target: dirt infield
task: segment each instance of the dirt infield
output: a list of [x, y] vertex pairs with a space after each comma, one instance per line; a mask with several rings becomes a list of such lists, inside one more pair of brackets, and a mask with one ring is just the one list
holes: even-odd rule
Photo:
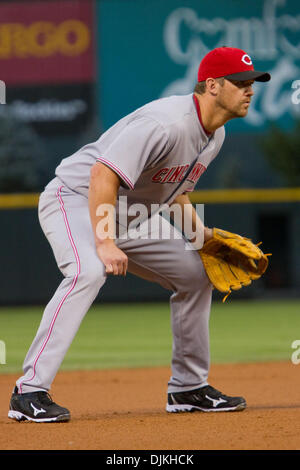
[[227, 394], [244, 395], [249, 407], [243, 412], [213, 413], [193, 413], [171, 414], [165, 412], [166, 386], [170, 373], [169, 368], [159, 368], [101, 371], [59, 372], [50, 392], [54, 400], [71, 410], [72, 420], [68, 423], [39, 424], [27, 422], [18, 423], [7, 418], [8, 404], [16, 376], [12, 375], [0, 375], [0, 450], [192, 450], [300, 450], [300, 367], [289, 362], [229, 365], [212, 365], [210, 375], [210, 383]]

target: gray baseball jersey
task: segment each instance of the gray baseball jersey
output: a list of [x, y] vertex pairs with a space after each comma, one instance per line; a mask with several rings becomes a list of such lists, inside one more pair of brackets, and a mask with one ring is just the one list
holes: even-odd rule
[[[191, 94], [186, 96], [175, 96], [154, 101], [135, 111], [119, 121], [95, 142], [85, 146], [73, 155], [63, 160], [56, 170], [56, 176], [47, 186], [41, 195], [39, 205], [39, 219], [43, 230], [52, 248], [58, 266], [64, 278], [46, 308], [39, 328], [23, 364], [24, 375], [17, 380], [19, 393], [49, 389], [64, 357], [83, 319], [106, 280], [105, 267], [97, 254], [89, 213], [88, 196], [90, 169], [97, 162], [102, 162], [118, 174], [122, 182], [118, 197], [127, 196], [128, 207], [135, 203], [147, 204], [149, 214], [151, 202], [157, 205], [171, 202], [178, 195], [193, 189], [199, 178], [219, 151], [224, 139], [224, 127], [208, 137], [202, 125], [196, 102]], [[212, 288], [196, 250], [186, 250], [187, 243], [182, 235], [156, 238], [151, 236], [153, 229], [151, 223], [148, 237], [117, 239], [118, 245], [128, 257], [128, 271], [152, 282], [156, 282], [172, 292], [170, 300], [173, 338], [172, 365], [172, 375], [168, 384], [168, 392], [190, 390], [206, 384], [209, 366], [209, 333], [208, 328]], [[162, 220], [162, 228], [166, 233], [178, 230], [156, 213], [151, 220]], [[119, 218], [125, 209], [119, 206]]]
[[[175, 96], [157, 100], [147, 104], [120, 120], [96, 141], [85, 146], [71, 156], [63, 160], [56, 170], [56, 174], [64, 184], [73, 190], [87, 196], [89, 187], [90, 167], [97, 162], [105, 164], [118, 174], [122, 181], [122, 185], [119, 191], [119, 196], [127, 196], [127, 206], [124, 210], [136, 203], [143, 203], [151, 216], [151, 204], [159, 204], [170, 203], [177, 195], [193, 190], [199, 178], [218, 153], [223, 143], [225, 135], [224, 127], [219, 128], [212, 136], [208, 136], [201, 125], [196, 104], [192, 94], [183, 96]], [[122, 211], [122, 206], [117, 204], [117, 212]]]

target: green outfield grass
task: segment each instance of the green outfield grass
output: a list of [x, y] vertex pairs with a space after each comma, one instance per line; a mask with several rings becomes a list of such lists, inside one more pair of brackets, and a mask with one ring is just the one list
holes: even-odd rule
[[[171, 356], [172, 342], [170, 323], [169, 307], [167, 303], [148, 303], [144, 304], [98, 304], [92, 307], [86, 316], [63, 362], [61, 370], [98, 369], [169, 365]], [[210, 324], [211, 363], [245, 362], [283, 360], [289, 360], [294, 350], [290, 347], [293, 341], [300, 338], [300, 301], [235, 301], [231, 299], [224, 304], [218, 301], [213, 302]], [[38, 327], [42, 313], [42, 307], [4, 308], [0, 309], [0, 339], [6, 343], [6, 364], [0, 366], [0, 373], [20, 372], [25, 355]]]

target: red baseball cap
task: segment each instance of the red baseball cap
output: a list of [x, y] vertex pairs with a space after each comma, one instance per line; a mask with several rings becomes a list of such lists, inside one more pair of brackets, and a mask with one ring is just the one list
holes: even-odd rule
[[229, 79], [242, 81], [245, 80], [253, 80], [263, 82], [269, 81], [272, 76], [268, 73], [254, 70], [253, 64], [250, 56], [244, 51], [238, 48], [226, 47], [216, 48], [209, 52], [202, 60], [199, 66], [198, 73], [198, 82], [204, 81], [208, 78], [215, 78], [224, 77]]

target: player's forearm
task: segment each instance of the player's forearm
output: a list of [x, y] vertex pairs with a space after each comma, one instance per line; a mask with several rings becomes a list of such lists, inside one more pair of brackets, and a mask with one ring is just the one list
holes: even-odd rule
[[182, 223], [182, 230], [183, 232], [191, 242], [194, 242], [196, 239], [206, 241], [211, 238], [212, 234], [212, 229], [206, 227], [193, 206], [187, 194], [183, 194], [174, 199], [173, 203], [181, 205]]
[[91, 222], [94, 234], [97, 254], [104, 265], [107, 274], [120, 275], [126, 275], [128, 264], [128, 259], [125, 253], [116, 246], [115, 241], [115, 208], [120, 181], [118, 175], [101, 163], [97, 163], [91, 170], [89, 190], [89, 209]]
[[98, 163], [91, 168], [89, 191], [89, 209], [91, 222], [95, 239], [96, 245], [103, 243], [103, 241], [114, 240], [115, 234], [115, 208], [120, 181], [118, 176], [111, 170], [101, 163]]

